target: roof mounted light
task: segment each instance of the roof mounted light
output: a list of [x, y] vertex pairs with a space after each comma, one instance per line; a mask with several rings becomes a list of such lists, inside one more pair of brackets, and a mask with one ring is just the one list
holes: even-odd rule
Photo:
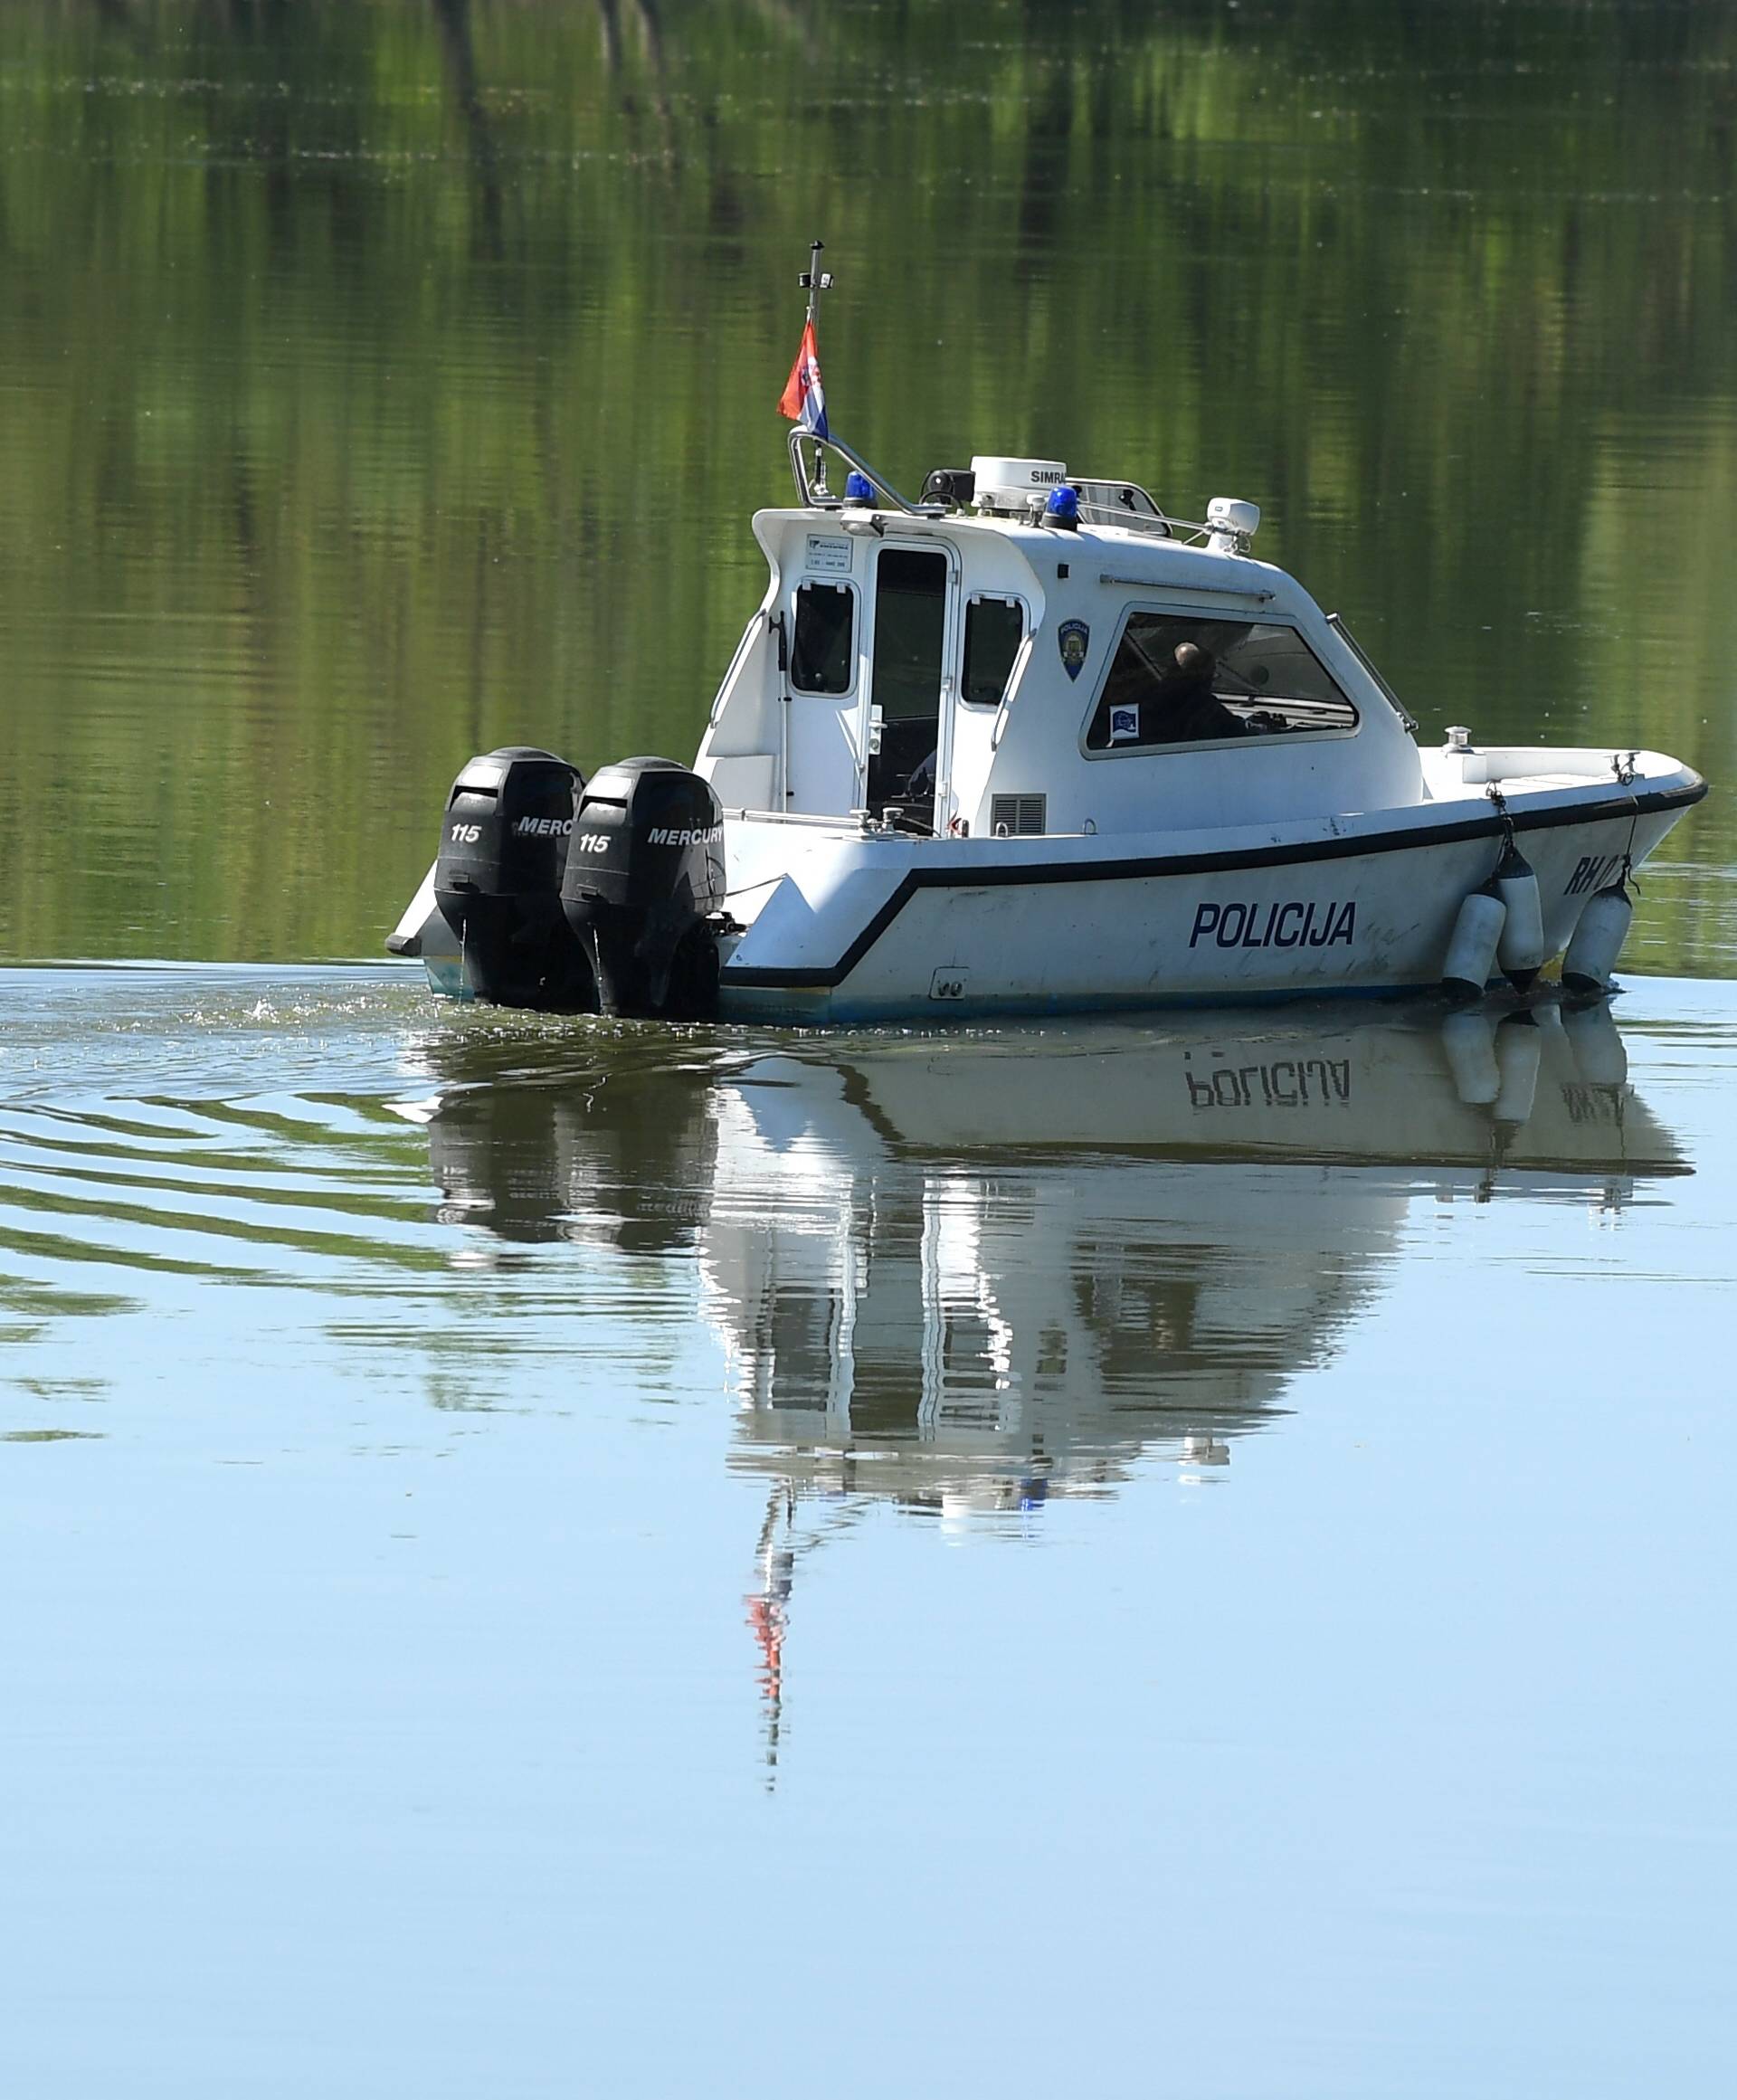
[[1224, 497], [1215, 497], [1210, 501], [1207, 511], [1207, 523], [1211, 529], [1210, 550], [1224, 555], [1246, 555], [1260, 523], [1260, 507], [1249, 501]]
[[1079, 519], [1079, 499], [1077, 491], [1069, 486], [1064, 486], [1050, 492], [1045, 506], [1043, 521], [1046, 526], [1065, 530], [1077, 530]]

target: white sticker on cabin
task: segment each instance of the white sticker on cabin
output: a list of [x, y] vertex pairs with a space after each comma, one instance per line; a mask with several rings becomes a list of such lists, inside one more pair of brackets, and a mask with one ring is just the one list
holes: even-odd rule
[[851, 567], [851, 544], [848, 538], [810, 533], [807, 537], [806, 569], [811, 572], [848, 574]]

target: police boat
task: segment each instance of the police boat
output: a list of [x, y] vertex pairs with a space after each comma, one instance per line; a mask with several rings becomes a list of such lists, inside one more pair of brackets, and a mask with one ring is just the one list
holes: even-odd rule
[[386, 945], [422, 961], [437, 993], [545, 1010], [812, 1024], [1089, 1011], [1440, 987], [1466, 1002], [1504, 979], [1522, 991], [1556, 957], [1570, 993], [1603, 996], [1630, 920], [1629, 878], [1706, 787], [1693, 768], [1650, 749], [1492, 746], [1458, 727], [1434, 750], [1346, 626], [1284, 571], [1254, 556], [1258, 506], [1215, 497], [1198, 524], [1170, 515], [1135, 481], [1077, 474], [1061, 460], [989, 455], [931, 472], [911, 501], [828, 426], [814, 341], [815, 268], [802, 349], [784, 399], [795, 502], [753, 518], [770, 579], [728, 667], [691, 767], [663, 757], [631, 757], [591, 775], [541, 747], [508, 746], [467, 762], [447, 798], [435, 863]]

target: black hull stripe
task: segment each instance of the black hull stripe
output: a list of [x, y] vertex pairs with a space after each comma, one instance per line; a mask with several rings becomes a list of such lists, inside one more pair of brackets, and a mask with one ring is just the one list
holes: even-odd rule
[[[974, 888], [1112, 881], [1241, 870], [1370, 856], [1502, 836], [1505, 820], [1494, 813], [1457, 823], [1230, 851], [1062, 863], [1007, 864], [978, 869], [958, 867], [910, 869], [833, 965], [794, 968], [726, 966], [720, 974], [724, 989], [831, 989], [843, 982], [919, 889]], [[1546, 830], [1686, 809], [1704, 798], [1707, 784], [1698, 779], [1692, 786], [1511, 816], [1514, 832]]]

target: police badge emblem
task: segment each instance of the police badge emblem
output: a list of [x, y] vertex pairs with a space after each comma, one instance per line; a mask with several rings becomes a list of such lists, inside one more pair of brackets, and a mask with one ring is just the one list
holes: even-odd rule
[[1077, 679], [1086, 661], [1089, 644], [1089, 629], [1087, 623], [1076, 619], [1062, 622], [1058, 631], [1058, 644], [1063, 666], [1071, 679]]

